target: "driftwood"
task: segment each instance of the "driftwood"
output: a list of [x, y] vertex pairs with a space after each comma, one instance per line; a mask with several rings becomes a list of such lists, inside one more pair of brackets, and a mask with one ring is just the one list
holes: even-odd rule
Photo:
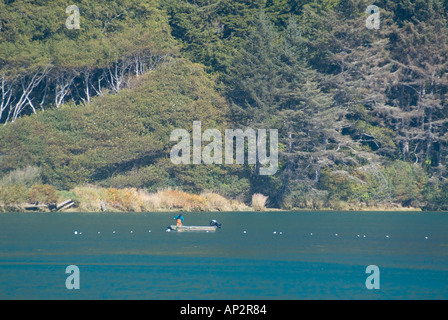
[[75, 203], [72, 199], [68, 199], [68, 200], [62, 202], [58, 204], [40, 204], [37, 202], [33, 204], [27, 203], [22, 206], [24, 210], [37, 211], [42, 211], [40, 210], [47, 211], [58, 211], [62, 210], [67, 209], [73, 206]]
[[59, 211], [63, 209], [67, 209], [74, 205], [74, 201], [71, 199], [69, 199], [61, 203], [56, 206], [56, 211]]
[[24, 203], [23, 208], [26, 210], [35, 210], [48, 209], [49, 207], [48, 205], [44, 204], [27, 204], [29, 203], [25, 204]]

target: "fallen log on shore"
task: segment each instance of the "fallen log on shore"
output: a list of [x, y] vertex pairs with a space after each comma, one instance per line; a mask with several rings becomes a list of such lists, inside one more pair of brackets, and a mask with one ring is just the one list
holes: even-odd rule
[[35, 211], [45, 209], [49, 209], [49, 206], [45, 204], [31, 204], [27, 203], [23, 205], [23, 208], [26, 210], [31, 210]]
[[69, 200], [64, 201], [56, 206], [56, 211], [61, 211], [59, 210], [67, 209], [74, 205], [75, 204], [73, 200], [71, 199], [67, 199]]

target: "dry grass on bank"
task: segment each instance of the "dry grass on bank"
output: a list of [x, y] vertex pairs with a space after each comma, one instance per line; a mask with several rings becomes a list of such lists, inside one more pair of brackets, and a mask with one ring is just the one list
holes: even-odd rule
[[253, 194], [252, 199], [252, 208], [256, 211], [265, 211], [266, 207], [265, 207], [268, 197], [263, 195], [264, 194]]
[[131, 212], [166, 211], [174, 211], [178, 210], [187, 211], [247, 211], [251, 208], [237, 201], [227, 199], [220, 195], [215, 193], [209, 192], [198, 195], [171, 189], [161, 190], [155, 193], [149, 193], [145, 190], [130, 188], [121, 189], [109, 188], [101, 188], [93, 186], [75, 187], [71, 192], [75, 195], [77, 206], [74, 210], [79, 211], [91, 212], [108, 211]]

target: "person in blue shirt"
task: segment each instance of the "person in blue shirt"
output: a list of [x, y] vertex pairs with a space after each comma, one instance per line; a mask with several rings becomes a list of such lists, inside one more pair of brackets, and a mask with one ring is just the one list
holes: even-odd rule
[[177, 220], [177, 226], [182, 226], [183, 220], [184, 222], [184, 216], [183, 218], [182, 214], [180, 214], [175, 217], [173, 218]]

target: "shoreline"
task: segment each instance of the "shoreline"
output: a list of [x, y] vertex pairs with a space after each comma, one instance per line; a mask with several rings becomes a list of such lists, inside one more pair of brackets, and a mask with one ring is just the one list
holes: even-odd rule
[[[309, 203], [310, 207], [286, 208], [271, 208], [267, 206], [268, 197], [261, 194], [253, 194], [251, 205], [235, 199], [230, 199], [213, 192], [204, 192], [200, 194], [187, 193], [183, 191], [170, 189], [160, 190], [154, 193], [150, 193], [145, 190], [132, 188], [117, 189], [113, 188], [103, 188], [90, 185], [76, 187], [69, 191], [57, 191], [55, 196], [51, 202], [46, 201], [14, 203], [6, 204], [0, 202], [0, 213], [8, 213], [19, 212], [23, 213], [44, 212], [55, 212], [59, 213], [70, 212], [81, 212], [104, 213], [114, 212], [131, 213], [154, 212], [262, 212], [280, 213], [285, 212], [432, 212], [422, 207], [405, 207], [396, 203], [390, 203], [370, 206], [363, 202], [353, 203], [339, 201], [322, 204]], [[438, 212], [448, 212], [448, 211], [434, 211]]]
[[448, 211], [436, 211], [426, 210], [419, 208], [394, 208], [372, 207], [345, 210], [343, 209], [334, 209], [324, 208], [320, 209], [304, 208], [281, 209], [275, 208], [266, 208], [263, 210], [256, 210], [250, 207], [243, 210], [191, 210], [187, 208], [164, 209], [143, 211], [127, 211], [121, 210], [89, 211], [81, 210], [77, 207], [68, 209], [67, 210], [53, 211], [48, 209], [28, 210], [21, 206], [7, 207], [0, 205], [0, 214], [17, 213], [25, 214], [42, 213], [53, 213], [57, 214], [72, 213], [90, 213], [99, 214], [122, 213], [136, 214], [145, 213], [177, 213], [181, 212], [194, 213], [220, 213], [224, 214], [228, 212], [255, 213], [270, 213], [274, 214], [289, 213], [314, 213], [318, 212], [333, 213], [345, 212], [347, 213], [354, 212], [352, 213], [383, 212], [391, 212], [404, 213], [413, 212], [420, 213], [433, 212], [448, 213]]

